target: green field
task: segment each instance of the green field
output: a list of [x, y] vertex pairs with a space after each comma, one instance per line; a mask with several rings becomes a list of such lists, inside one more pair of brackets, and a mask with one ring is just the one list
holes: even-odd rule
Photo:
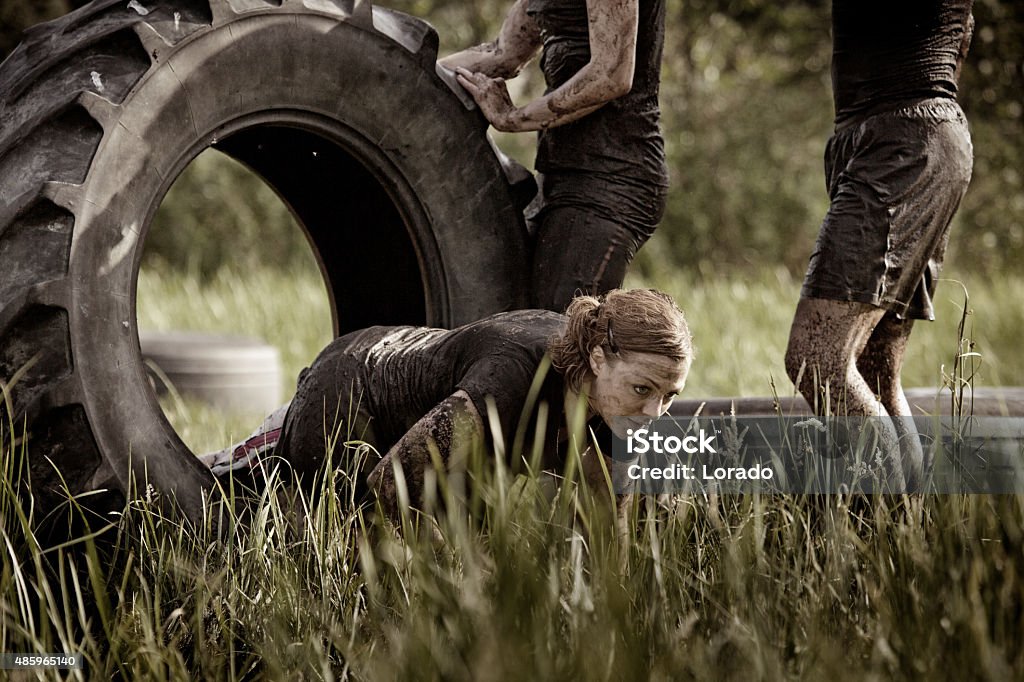
[[250, 506], [247, 525], [234, 526], [224, 514], [217, 531], [210, 520], [198, 531], [163, 513], [144, 496], [115, 518], [117, 534], [44, 553], [35, 548], [5, 489], [0, 494], [5, 559], [0, 574], [0, 644], [4, 651], [69, 651], [85, 658], [81, 679], [319, 679], [586, 680], [1019, 679], [1024, 670], [1021, 621], [1024, 506], [1019, 496], [929, 496], [918, 515], [874, 507], [851, 516], [844, 499], [758, 496], [638, 500], [623, 536], [615, 532], [607, 512], [586, 491], [566, 482], [555, 494], [535, 476], [513, 476], [482, 457], [469, 465], [472, 493], [466, 500], [456, 477], [441, 481], [438, 494], [448, 509], [433, 537], [410, 519], [402, 541], [383, 529], [367, 537], [345, 494], [325, 494], [314, 505], [277, 485]]
[[[646, 498], [636, 501], [625, 533], [617, 533], [605, 508], [571, 481], [557, 488], [535, 475], [512, 475], [481, 452], [465, 472], [474, 483], [463, 495], [465, 476], [440, 480], [436, 494], [448, 507], [432, 537], [425, 520], [410, 519], [402, 541], [386, 529], [364, 534], [344, 484], [313, 502], [277, 484], [249, 506], [248, 522], [236, 525], [226, 512], [197, 530], [164, 513], [145, 494], [117, 517], [90, 520], [92, 529], [115, 524], [104, 537], [41, 553], [6, 484], [0, 494], [0, 529], [4, 558], [0, 574], [0, 651], [77, 651], [86, 661], [81, 679], [460, 679], [695, 679], [1020, 679], [1024, 672], [1024, 502], [1020, 497], [929, 496], [914, 513], [883, 508], [881, 498], [852, 515], [843, 500], [761, 496]], [[779, 362], [797, 288], [791, 277], [764, 273], [754, 278], [654, 278], [651, 282], [672, 292], [687, 311], [700, 350], [687, 395], [767, 394], [774, 376], [779, 393], [789, 392]], [[217, 275], [202, 286], [195, 279], [149, 270], [139, 279], [140, 327], [194, 327], [260, 335], [282, 348], [286, 374], [293, 375], [329, 337], [325, 300], [317, 278], [264, 272]], [[1012, 330], [1022, 329], [1019, 310], [1009, 322], [993, 313], [1006, 292], [1024, 292], [1024, 282], [1011, 280], [995, 286], [970, 285], [976, 347], [984, 357], [980, 382], [1019, 382], [1021, 361]], [[922, 326], [912, 349], [908, 384], [936, 385], [957, 350], [955, 287], [947, 283], [940, 298], [942, 322]], [[196, 448], [220, 446], [250, 428], [255, 417], [228, 417], [170, 401], [167, 406], [177, 427]], [[14, 478], [24, 452], [4, 451], [5, 482]]]

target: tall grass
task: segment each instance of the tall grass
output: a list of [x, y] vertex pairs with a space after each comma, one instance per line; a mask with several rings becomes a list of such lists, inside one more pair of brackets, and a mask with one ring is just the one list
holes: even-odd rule
[[434, 533], [422, 532], [426, 519], [407, 519], [403, 540], [386, 529], [366, 533], [364, 517], [349, 503], [345, 486], [322, 485], [316, 502], [272, 477], [267, 490], [250, 502], [245, 522], [212, 508], [203, 527], [194, 529], [142, 496], [127, 507], [108, 536], [45, 552], [35, 545], [27, 521], [12, 510], [10, 485], [0, 495], [5, 560], [0, 578], [0, 645], [4, 651], [76, 651], [87, 664], [73, 679], [584, 679], [918, 679], [1018, 679], [1024, 671], [1021, 618], [1024, 505], [1019, 497], [949, 496], [925, 498], [921, 518], [884, 509], [880, 497], [868, 513], [850, 514], [841, 500], [749, 495], [723, 498], [640, 499], [632, 508], [625, 537], [615, 532], [605, 506], [573, 482], [573, 470], [553, 499], [537, 475], [512, 476], [483, 456], [468, 462], [469, 496], [452, 479], [439, 481], [436, 497], [447, 501]]
[[[190, 526], [145, 494], [135, 495], [106, 534], [45, 551], [33, 538], [34, 522], [14, 499], [29, 451], [4, 439], [0, 516], [0, 652], [68, 651], [84, 655], [86, 667], [71, 679], [582, 679], [1020, 679], [1024, 674], [1024, 500], [1019, 496], [930, 496], [914, 511], [887, 509], [881, 497], [851, 513], [843, 499], [769, 496], [638, 498], [630, 509], [626, 534], [617, 533], [605, 505], [576, 483], [572, 467], [555, 493], [542, 475], [512, 473], [481, 451], [468, 462], [465, 475], [437, 478], [434, 498], [446, 502], [433, 533], [424, 518], [407, 519], [403, 537], [373, 526], [354, 506], [346, 479], [320, 483], [315, 500], [271, 477], [265, 490], [244, 505], [211, 506], [201, 527]], [[700, 287], [696, 281], [654, 282], [676, 295], [688, 312], [701, 351], [688, 394], [762, 391], [774, 348], [785, 340], [768, 322], [789, 317], [768, 304], [789, 285], [766, 276], [757, 283], [735, 281]], [[972, 303], [983, 332], [982, 311], [997, 307], [973, 290]], [[171, 292], [185, 283], [142, 282], [140, 286]], [[1020, 361], [1013, 347], [996, 348], [1011, 363]], [[55, 679], [68, 673], [35, 671], [38, 679]], [[941, 347], [952, 358], [954, 336]]]

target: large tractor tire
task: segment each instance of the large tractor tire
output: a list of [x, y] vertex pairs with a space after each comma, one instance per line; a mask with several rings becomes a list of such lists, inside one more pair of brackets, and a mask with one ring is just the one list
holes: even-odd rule
[[28, 426], [29, 467], [37, 514], [53, 510], [68, 495], [101, 489], [124, 493], [144, 480], [196, 519], [213, 480], [170, 427], [147, 384], [136, 327], [135, 292], [141, 252], [151, 218], [174, 179], [201, 151], [212, 146], [241, 161], [265, 179], [293, 210], [319, 259], [334, 308], [336, 333], [373, 324], [414, 323], [453, 326], [522, 304], [527, 253], [521, 208], [533, 190], [530, 174], [497, 154], [486, 135], [486, 121], [448, 73], [436, 67], [437, 35], [425, 22], [357, 0], [99, 0], [58, 20], [34, 28], [0, 68], [0, 377], [8, 386], [16, 432]]

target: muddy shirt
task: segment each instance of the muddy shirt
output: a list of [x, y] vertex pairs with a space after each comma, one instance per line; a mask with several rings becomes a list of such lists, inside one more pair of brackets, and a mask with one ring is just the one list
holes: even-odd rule
[[912, 101], [938, 97], [955, 99], [960, 62], [970, 40], [972, 0], [832, 0], [833, 42], [832, 76], [837, 125], [862, 116], [896, 108]]
[[[627, 180], [639, 186], [665, 187], [668, 183], [658, 101], [661, 57], [663, 48], [665, 11], [664, 0], [639, 0], [639, 18], [634, 79], [631, 91], [576, 121], [544, 131], [539, 134], [536, 168], [545, 173], [582, 171], [614, 180]], [[529, 0], [528, 13], [540, 26], [543, 47], [540, 65], [549, 91], [558, 88], [589, 62], [590, 54], [586, 0]]]
[[529, 437], [533, 437], [537, 404], [544, 401], [548, 406], [548, 418], [545, 427], [545, 449], [549, 461], [559, 453], [558, 432], [563, 423], [564, 383], [560, 374], [552, 369], [547, 372], [533, 405], [527, 405], [531, 387], [551, 339], [564, 330], [565, 316], [551, 312], [530, 310], [501, 313], [452, 330], [417, 327], [373, 327], [342, 336], [329, 347], [329, 352], [344, 355], [353, 362], [344, 363], [362, 390], [362, 403], [373, 420], [373, 428], [382, 449], [390, 448], [422, 417], [444, 399], [461, 389], [467, 392], [487, 426], [489, 410], [494, 408], [506, 445], [511, 446], [525, 408], [529, 408], [523, 425]]

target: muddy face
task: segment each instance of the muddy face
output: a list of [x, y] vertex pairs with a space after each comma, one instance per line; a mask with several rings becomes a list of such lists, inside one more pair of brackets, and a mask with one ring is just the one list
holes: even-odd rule
[[590, 406], [612, 429], [620, 437], [625, 437], [625, 428], [637, 428], [666, 413], [676, 395], [683, 390], [689, 367], [689, 361], [671, 358], [655, 354], [623, 352], [617, 355], [605, 353], [604, 348], [598, 347], [592, 352], [590, 361], [592, 376], [590, 391]]

